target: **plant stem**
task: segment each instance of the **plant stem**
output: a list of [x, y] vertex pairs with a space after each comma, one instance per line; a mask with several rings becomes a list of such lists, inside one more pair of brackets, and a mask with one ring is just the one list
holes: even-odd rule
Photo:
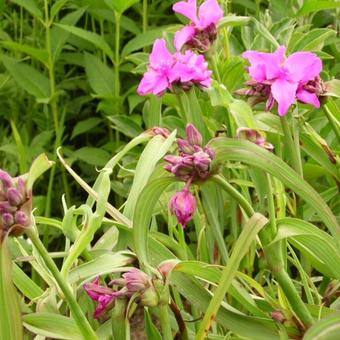
[[163, 337], [164, 340], [172, 340], [173, 338], [172, 334], [171, 325], [169, 314], [168, 305], [166, 304], [160, 304], [159, 309], [159, 318], [160, 320]]
[[142, 23], [142, 32], [145, 34], [148, 28], [148, 0], [143, 0], [143, 6]]
[[286, 116], [281, 116], [283, 117], [280, 117], [282, 127], [284, 134], [284, 140], [287, 146], [291, 156], [292, 164], [293, 169], [303, 178], [303, 174], [301, 160], [299, 156], [299, 151], [296, 149], [299, 148], [298, 141], [294, 142], [293, 138]]
[[334, 131], [338, 141], [340, 144], [340, 123], [334, 116], [329, 108], [329, 104], [327, 103], [323, 106], [324, 110], [324, 111], [331, 126]]
[[243, 195], [238, 192], [227, 180], [220, 175], [215, 175], [210, 178], [214, 181], [214, 182], [220, 185], [227, 191], [230, 196], [236, 200], [245, 212], [248, 217], [252, 216], [255, 212], [250, 203], [245, 199]]
[[42, 258], [58, 284], [59, 288], [63, 293], [67, 302], [68, 302], [73, 317], [78, 326], [80, 331], [83, 335], [84, 339], [89, 340], [97, 340], [98, 338], [89, 323], [82, 311], [80, 306], [76, 300], [71, 289], [69, 285], [63, 278], [54, 262], [51, 258], [43, 243], [41, 241], [37, 233], [33, 228], [29, 228], [26, 232], [27, 235], [30, 239]]

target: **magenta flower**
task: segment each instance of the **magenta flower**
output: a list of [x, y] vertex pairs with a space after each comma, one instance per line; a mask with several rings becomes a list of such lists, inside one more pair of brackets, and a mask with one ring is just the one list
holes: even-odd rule
[[152, 51], [150, 55], [150, 64], [148, 70], [144, 75], [139, 85], [137, 90], [138, 94], [142, 95], [146, 95], [152, 93], [155, 95], [162, 95], [170, 86], [173, 79], [173, 73], [172, 69], [175, 62], [174, 57], [169, 51], [166, 46], [166, 43], [164, 39], [157, 39], [154, 44]]
[[196, 210], [197, 205], [196, 200], [192, 193], [185, 187], [182, 191], [178, 192], [171, 198], [170, 203], [170, 209], [172, 213], [176, 215], [178, 222], [185, 228], [186, 226], [192, 218]]
[[[322, 63], [319, 57], [310, 52], [298, 52], [291, 54], [287, 59], [285, 56], [286, 47], [281, 46], [273, 53], [266, 53], [254, 51], [246, 51], [242, 56], [250, 62], [249, 73], [253, 80], [264, 87], [270, 88], [270, 91], [267, 102], [267, 107], [271, 107], [274, 99], [278, 104], [278, 112], [280, 116], [286, 115], [291, 105], [295, 103], [296, 99], [304, 103], [310, 104], [318, 108], [320, 104], [319, 100], [315, 92], [308, 91], [307, 85], [318, 77], [322, 69]], [[266, 93], [263, 89], [261, 93]]]
[[94, 318], [98, 319], [103, 316], [106, 312], [112, 308], [116, 299], [125, 294], [119, 291], [115, 291], [109, 288], [100, 285], [99, 280], [99, 276], [92, 282], [84, 284], [84, 288], [91, 299], [97, 302], [97, 304], [94, 315]]
[[173, 10], [189, 18], [191, 22], [190, 25], [185, 26], [175, 34], [175, 46], [178, 51], [186, 44], [198, 49], [203, 52], [207, 51], [216, 37], [216, 26], [219, 21], [224, 15], [223, 11], [216, 0], [205, 0], [198, 10], [196, 0], [179, 1], [173, 5]]
[[141, 95], [153, 94], [159, 96], [164, 94], [167, 89], [173, 90], [173, 86], [178, 86], [187, 89], [196, 84], [197, 85], [203, 87], [209, 87], [211, 84], [211, 76], [212, 72], [208, 69], [208, 65], [203, 55], [197, 55], [191, 51], [188, 51], [184, 54], [179, 53], [171, 54], [167, 47], [164, 39], [157, 39], [154, 44], [153, 49], [150, 55], [150, 64], [139, 85], [137, 91]]

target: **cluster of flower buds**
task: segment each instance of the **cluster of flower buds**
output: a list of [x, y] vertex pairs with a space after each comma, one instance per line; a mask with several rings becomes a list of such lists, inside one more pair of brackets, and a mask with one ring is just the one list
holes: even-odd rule
[[208, 51], [215, 40], [217, 35], [217, 24], [223, 16], [223, 11], [216, 0], [207, 0], [203, 2], [201, 6], [197, 8], [196, 0], [179, 1], [173, 5], [173, 11], [179, 13], [190, 19], [190, 24], [185, 26], [175, 34], [174, 45], [179, 52], [184, 45], [197, 50], [199, 53], [204, 53]]
[[109, 310], [113, 308], [116, 300], [120, 298], [130, 298], [135, 294], [139, 295], [141, 303], [145, 306], [156, 306], [158, 303], [158, 296], [153, 284], [152, 279], [146, 274], [137, 268], [133, 268], [123, 274], [121, 278], [112, 280], [109, 284], [111, 286], [117, 286], [122, 287], [118, 290], [100, 285], [99, 276], [92, 282], [84, 284], [84, 288], [91, 299], [97, 302], [97, 304], [94, 315], [96, 319], [103, 317]]
[[251, 142], [256, 144], [261, 147], [269, 151], [273, 151], [274, 147], [271, 143], [267, 142], [265, 138], [258, 130], [249, 128], [242, 127], [237, 129], [237, 131], [236, 136], [241, 139], [245, 139]]
[[211, 163], [215, 156], [214, 152], [211, 148], [202, 146], [202, 137], [198, 130], [191, 124], [187, 124], [186, 131], [187, 139], [178, 139], [177, 142], [179, 148], [180, 154], [179, 156], [173, 155], [168, 155], [163, 158], [169, 163], [165, 167], [166, 170], [173, 173], [177, 177], [186, 182], [190, 181], [190, 183], [197, 180], [204, 180], [209, 177], [211, 168]]
[[181, 191], [176, 193], [172, 198], [170, 202], [170, 209], [173, 214], [175, 214], [180, 224], [185, 227], [192, 218], [196, 210], [196, 201], [194, 196], [189, 190], [191, 183], [201, 180], [206, 180], [211, 174], [211, 163], [215, 156], [214, 152], [211, 148], [202, 146], [202, 137], [198, 130], [191, 124], [188, 124], [186, 128], [187, 139], [178, 139], [177, 142], [179, 150], [179, 156], [175, 155], [168, 155], [163, 158], [169, 163], [165, 167], [166, 170], [172, 173], [181, 180], [186, 182], [185, 188]]
[[25, 228], [29, 227], [31, 223], [31, 205], [32, 203], [31, 194], [27, 193], [25, 180], [21, 177], [12, 178], [7, 172], [0, 169], [0, 240], [4, 238], [7, 233], [14, 235], [18, 235], [23, 232]]

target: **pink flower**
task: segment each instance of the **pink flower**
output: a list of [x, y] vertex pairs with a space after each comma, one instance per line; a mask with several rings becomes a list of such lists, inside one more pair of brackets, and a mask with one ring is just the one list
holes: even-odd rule
[[171, 198], [170, 203], [170, 209], [172, 213], [176, 215], [179, 223], [185, 228], [186, 226], [192, 218], [196, 210], [197, 205], [195, 198], [191, 192], [185, 187], [182, 191], [178, 192]]
[[128, 292], [132, 294], [136, 292], [145, 290], [150, 284], [150, 280], [149, 276], [140, 270], [136, 268], [132, 268], [124, 274], [122, 276], [125, 281], [125, 286], [128, 290]]
[[84, 284], [84, 288], [91, 299], [97, 302], [97, 304], [94, 315], [94, 318], [98, 319], [102, 316], [109, 310], [113, 307], [114, 301], [120, 296], [125, 295], [119, 291], [113, 291], [112, 289], [99, 285], [99, 276], [92, 282]]
[[273, 53], [266, 53], [254, 51], [246, 51], [242, 56], [250, 62], [250, 66], [248, 70], [253, 80], [260, 84], [270, 86], [270, 94], [268, 98], [269, 106], [273, 99], [278, 103], [278, 112], [280, 116], [286, 115], [290, 107], [297, 99], [302, 102], [311, 104], [318, 108], [320, 105], [319, 99], [315, 93], [306, 90], [305, 86], [310, 82], [317, 78], [322, 70], [322, 63], [319, 57], [310, 52], [298, 52], [291, 54], [287, 59], [285, 56], [286, 47], [281, 46]]
[[209, 49], [210, 45], [216, 38], [216, 25], [223, 16], [223, 11], [216, 0], [208, 0], [204, 1], [197, 11], [197, 5], [196, 0], [179, 1], [173, 5], [173, 10], [185, 16], [191, 20], [191, 24], [184, 27], [175, 34], [175, 46], [178, 51], [186, 44], [196, 47], [202, 51]]
[[139, 85], [137, 90], [138, 94], [142, 95], [146, 95], [152, 93], [155, 95], [161, 95], [168, 89], [171, 84], [171, 80], [169, 80], [173, 78], [173, 73], [172, 69], [175, 61], [173, 56], [166, 47], [166, 43], [164, 39], [157, 39], [154, 44], [152, 51], [150, 55], [150, 63], [148, 71], [144, 75]]
[[153, 94], [159, 96], [164, 94], [167, 89], [173, 90], [172, 89], [174, 85], [187, 89], [196, 84], [197, 85], [203, 87], [209, 87], [211, 84], [211, 76], [212, 72], [208, 69], [208, 65], [203, 55], [197, 55], [191, 51], [187, 51], [183, 54], [179, 53], [171, 54], [167, 47], [164, 39], [157, 39], [154, 44], [152, 52], [150, 55], [150, 64], [139, 85], [137, 91], [141, 95]]

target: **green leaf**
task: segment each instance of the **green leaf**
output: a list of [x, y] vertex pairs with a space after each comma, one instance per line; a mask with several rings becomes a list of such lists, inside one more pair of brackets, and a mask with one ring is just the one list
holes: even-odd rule
[[338, 340], [340, 337], [340, 312], [335, 313], [330, 315], [318, 321], [310, 328], [307, 331], [304, 335], [303, 340]]
[[301, 16], [316, 12], [321, 10], [326, 9], [340, 8], [340, 2], [337, 0], [304, 0], [302, 6], [299, 10], [296, 16]]
[[245, 101], [241, 100], [235, 100], [230, 104], [229, 108], [232, 115], [235, 120], [238, 127], [245, 127], [252, 128], [256, 129], [256, 122], [251, 108]]
[[25, 53], [30, 56], [38, 60], [44, 64], [45, 65], [47, 65], [48, 61], [48, 54], [46, 50], [44, 49], [40, 49], [29, 46], [11, 41], [3, 41], [2, 40], [1, 45], [6, 48], [15, 51], [19, 51]]
[[33, 186], [35, 181], [54, 164], [54, 162], [49, 160], [48, 159], [46, 155], [47, 154], [41, 154], [34, 160], [30, 168], [28, 175], [26, 186], [28, 190], [31, 190]]
[[12, 262], [10, 253], [9, 253], [6, 235], [3, 240], [4, 235], [0, 235], [1, 240], [0, 241], [0, 296], [0, 338], [4, 340], [10, 339], [21, 340], [23, 339], [23, 334], [21, 314], [17, 293], [12, 281]]
[[79, 160], [83, 161], [91, 165], [100, 166], [104, 166], [110, 158], [110, 154], [106, 151], [100, 148], [90, 147], [83, 147], [73, 152], [72, 156]]
[[62, 28], [62, 29], [75, 35], [78, 37], [83, 39], [91, 43], [95, 46], [100, 49], [112, 60], [114, 60], [114, 57], [113, 52], [110, 46], [108, 45], [103, 36], [99, 35], [96, 33], [80, 28], [69, 25], [59, 24], [54, 24], [58, 27]]
[[221, 28], [225, 26], [233, 26], [231, 27], [245, 25], [252, 19], [250, 17], [244, 16], [239, 16], [231, 14], [226, 16], [225, 16], [220, 20], [218, 24], [218, 28]]
[[339, 247], [340, 245], [340, 228], [335, 217], [330, 209], [319, 194], [291, 168], [283, 161], [278, 157], [273, 154], [250, 142], [243, 140], [237, 140], [222, 137], [213, 139], [209, 146], [216, 150], [216, 158], [215, 163], [224, 162], [228, 160], [243, 162], [251, 166], [257, 167], [277, 178], [294, 191], [317, 211], [319, 216], [323, 221], [335, 238]]
[[269, 42], [276, 48], [280, 47], [279, 46], [279, 44], [277, 41], [264, 25], [258, 21], [258, 20], [253, 17], [252, 16], [251, 21], [255, 24], [255, 28], [258, 33], [265, 39]]
[[124, 210], [124, 215], [131, 219], [134, 215], [136, 204], [140, 199], [139, 196], [143, 189], [146, 185], [150, 177], [154, 170], [156, 165], [163, 157], [167, 153], [169, 149], [172, 145], [175, 139], [176, 135], [176, 129], [166, 140], [161, 136], [157, 135], [149, 142], [143, 151], [140, 157], [136, 168], [134, 180], [130, 191], [129, 196], [126, 202]]
[[103, 120], [97, 117], [91, 117], [87, 119], [79, 122], [76, 124], [72, 132], [71, 140], [75, 138], [75, 137], [79, 135], [87, 132], [98, 126], [102, 121]]
[[62, 339], [79, 340], [84, 339], [78, 327], [74, 320], [68, 317], [62, 315], [50, 313], [33, 313], [31, 314], [27, 314], [23, 316], [24, 326], [31, 332], [35, 334], [55, 339]]
[[333, 79], [327, 82], [326, 83], [326, 87], [327, 91], [325, 95], [328, 96], [333, 96], [339, 98], [340, 98], [340, 80], [338, 79]]
[[134, 138], [141, 134], [143, 130], [133, 119], [128, 116], [118, 115], [114, 116], [110, 116], [106, 117], [114, 124], [114, 129], [119, 131], [125, 135], [129, 137]]
[[155, 96], [151, 96], [148, 101], [146, 101], [144, 106], [143, 109], [143, 118], [146, 124], [147, 128], [151, 128], [157, 126], [161, 126], [162, 118], [162, 97]]
[[8, 71], [19, 85], [30, 94], [34, 96], [39, 100], [47, 101], [50, 97], [50, 85], [49, 80], [46, 76], [36, 69], [31, 66], [27, 64], [18, 62], [14, 59], [3, 55], [2, 54], [1, 59], [4, 65]]
[[162, 340], [162, 337], [157, 328], [153, 323], [150, 315], [147, 309], [145, 307], [144, 309], [144, 317], [145, 327], [147, 338], [149, 340]]
[[15, 3], [20, 6], [24, 8], [32, 15], [36, 18], [39, 19], [43, 19], [43, 16], [42, 11], [41, 11], [36, 3], [36, 1], [32, 0], [11, 0], [11, 2]]
[[71, 0], [56, 0], [51, 7], [50, 13], [50, 17], [52, 21], [54, 18], [64, 6], [66, 3], [70, 1]]
[[120, 14], [121, 14], [127, 10], [129, 8], [135, 4], [139, 2], [139, 0], [105, 0], [106, 3], [117, 12]]
[[114, 88], [115, 88], [114, 74], [111, 68], [110, 68], [105, 64], [97, 57], [86, 52], [84, 58], [85, 62], [85, 66], [87, 78], [92, 89], [100, 98], [114, 98], [115, 94]]
[[305, 34], [301, 36], [301, 38], [297, 40], [293, 46], [289, 46], [289, 50], [290, 52], [301, 51], [310, 51], [321, 50], [324, 45], [326, 40], [332, 37], [336, 37], [336, 31], [330, 29], [324, 28], [317, 28], [319, 29], [314, 29]]
[[273, 243], [286, 238], [303, 253], [307, 256], [312, 256], [311, 260], [317, 270], [330, 277], [340, 279], [340, 254], [332, 237], [312, 224], [305, 221], [293, 218], [286, 218], [277, 220], [278, 230], [276, 237], [272, 242]]

